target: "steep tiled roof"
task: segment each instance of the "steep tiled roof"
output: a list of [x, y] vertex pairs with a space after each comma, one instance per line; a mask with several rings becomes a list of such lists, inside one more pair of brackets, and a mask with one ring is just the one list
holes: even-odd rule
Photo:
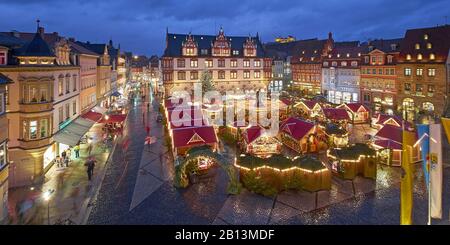
[[74, 53], [82, 54], [98, 56], [98, 54], [90, 50], [75, 42], [69, 41], [69, 44], [71, 48], [71, 51], [76, 52]]
[[257, 125], [256, 126], [252, 126], [246, 129], [243, 133], [243, 137], [247, 144], [251, 143], [255, 140], [261, 136], [263, 128]]
[[[167, 45], [163, 56], [168, 57], [180, 57], [182, 54], [182, 43], [187, 40], [188, 35], [184, 34], [174, 34], [168, 33], [166, 37], [167, 39]], [[215, 40], [217, 36], [209, 35], [191, 35], [198, 46], [198, 55], [202, 56], [200, 49], [208, 49], [208, 55], [204, 56], [210, 56], [212, 44]], [[226, 36], [227, 40], [231, 42], [231, 50], [239, 50], [238, 58], [243, 56], [243, 46], [248, 37], [242, 36]], [[256, 42], [257, 52], [257, 57], [264, 57], [263, 47], [260, 41], [257, 37], [250, 37]]]
[[104, 53], [105, 48], [106, 44], [95, 44], [86, 42], [82, 42], [78, 41], [76, 43], [90, 50], [99, 55], [103, 55]]
[[5, 33], [0, 33], [0, 46], [13, 47], [19, 47], [25, 45], [27, 42], [25, 40], [21, 39], [9, 34]]
[[175, 129], [172, 131], [174, 147], [176, 148], [180, 147], [184, 147], [200, 145], [215, 143], [217, 143], [217, 138], [214, 129], [214, 127], [210, 126], [205, 126], [203, 127], [195, 127]]
[[[292, 60], [291, 58], [291, 63], [295, 64], [296, 63], [320, 63], [320, 59], [322, 56], [322, 51], [325, 45], [327, 40], [310, 39], [308, 40], [301, 40], [296, 42], [294, 47], [293, 48], [294, 52]], [[313, 58], [313, 60], [310, 59]]]
[[350, 118], [346, 110], [345, 109], [337, 108], [323, 108], [323, 112], [326, 118], [332, 120], [350, 120]]
[[280, 128], [281, 131], [288, 134], [292, 137], [297, 140], [299, 140], [306, 136], [314, 127], [314, 124], [302, 120], [297, 118], [291, 117], [281, 123]]
[[54, 53], [47, 42], [43, 39], [41, 34], [40, 33], [36, 33], [31, 41], [25, 46], [21, 50], [19, 55], [22, 56], [32, 56], [47, 57], [51, 57], [55, 56]]
[[[384, 52], [385, 53], [396, 52], [400, 52], [400, 45], [403, 39], [404, 38], [397, 38], [395, 39], [378, 39], [372, 40], [368, 42], [367, 43], [363, 52], [365, 54], [370, 52], [373, 50], [377, 49]], [[394, 45], [395, 49], [394, 50], [392, 45]]]
[[[408, 62], [445, 62], [447, 58], [449, 52], [450, 46], [450, 25], [445, 25], [436, 27], [428, 28], [413, 29], [407, 30], [404, 38], [401, 44], [401, 50], [399, 60], [400, 64], [402, 62], [410, 63]], [[435, 54], [435, 60], [431, 61], [429, 58], [430, 54]], [[417, 54], [421, 54], [423, 57], [421, 61], [417, 60]], [[406, 60], [406, 56], [411, 54], [411, 60]], [[427, 48], [427, 44], [431, 44], [431, 48]], [[416, 44], [419, 44], [419, 49], [416, 49]]]

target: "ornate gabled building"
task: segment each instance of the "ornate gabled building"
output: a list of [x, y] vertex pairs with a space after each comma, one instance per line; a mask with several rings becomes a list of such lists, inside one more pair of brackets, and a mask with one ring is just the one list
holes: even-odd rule
[[396, 74], [396, 65], [400, 50], [400, 44], [403, 39], [399, 38], [397, 39], [384, 39], [369, 41], [366, 46], [361, 58], [361, 79], [360, 83], [361, 91], [361, 102], [368, 106], [376, 113], [384, 113], [393, 115], [397, 108], [397, 95], [399, 87]]
[[184, 34], [176, 34], [166, 33], [166, 47], [163, 55], [161, 59], [163, 83], [166, 96], [170, 96], [174, 91], [192, 91], [195, 83], [199, 83], [203, 73], [207, 72], [211, 73], [213, 82], [217, 90], [223, 92], [231, 90], [234, 91], [254, 91], [266, 89], [271, 77], [271, 70], [272, 68], [271, 59], [266, 56], [258, 36], [254, 37], [232, 36], [225, 36], [223, 29], [221, 28], [217, 36]]
[[13, 82], [7, 85], [5, 94], [7, 115], [9, 122], [15, 122], [9, 124], [9, 157], [10, 161], [9, 174], [9, 183], [10, 187], [32, 184], [41, 177], [49, 167], [56, 155], [62, 151], [61, 144], [54, 141], [53, 136], [79, 115], [79, 67], [73, 64], [70, 58], [70, 47], [67, 40], [56, 33], [45, 33], [43, 28], [38, 26], [37, 33], [10, 32], [1, 34], [4, 38], [0, 38], [0, 45], [7, 58], [7, 62], [0, 66], [0, 72]]
[[401, 48], [398, 60], [396, 73], [399, 85], [398, 102], [398, 110], [402, 112], [403, 117], [409, 121], [420, 121], [426, 116], [436, 117], [443, 114], [446, 101], [449, 95], [449, 75], [450, 25], [445, 25], [436, 27], [415, 29], [407, 30], [400, 46]]

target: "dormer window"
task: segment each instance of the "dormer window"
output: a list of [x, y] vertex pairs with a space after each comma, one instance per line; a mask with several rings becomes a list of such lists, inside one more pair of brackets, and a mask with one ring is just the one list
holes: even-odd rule
[[244, 56], [248, 57], [251, 56], [256, 56], [256, 45], [254, 41], [251, 37], [248, 37], [246, 41], [243, 46], [244, 52]]
[[346, 57], [350, 57], [350, 54], [348, 53], [347, 52]]
[[327, 67], [328, 66], [328, 62], [323, 62], [323, 66]]
[[432, 44], [431, 43], [427, 43], [427, 49], [432, 49]]
[[337, 62], [335, 61], [333, 61], [332, 64], [332, 66], [335, 66], [333, 67], [337, 66]]
[[328, 58], [331, 58], [333, 56], [330, 54], [329, 53]]
[[406, 55], [406, 60], [411, 60], [411, 55], [409, 54]]
[[420, 44], [418, 43], [415, 44], [415, 49], [418, 50], [420, 49]]
[[300, 57], [299, 60], [300, 62], [303, 61], [303, 57]]
[[362, 56], [361, 55], [361, 53], [358, 53], [358, 57]]
[[417, 57], [418, 60], [422, 60], [423, 56], [422, 58], [422, 54], [418, 54]]
[[424, 40], [428, 40], [429, 37], [426, 33], [424, 36]]
[[389, 55], [387, 57], [387, 61], [388, 63], [392, 63], [393, 61], [393, 56]]
[[340, 54], [337, 54], [337, 58], [341, 57], [340, 56]]
[[347, 66], [347, 62], [346, 61], [342, 61], [341, 64], [341, 66]]
[[7, 52], [5, 51], [0, 51], [0, 65], [6, 65], [7, 63]]
[[397, 45], [395, 44], [391, 44], [391, 50], [394, 51], [397, 49]]
[[231, 45], [227, 38], [225, 37], [223, 29], [221, 28], [218, 35], [215, 40], [212, 46], [212, 55], [215, 56], [230, 56], [231, 54]]
[[302, 54], [305, 54], [305, 51], [302, 51]]
[[208, 49], [201, 49], [201, 55], [208, 55]]
[[365, 57], [365, 63], [369, 63], [369, 58], [370, 60], [369, 56], [365, 56], [364, 59]]
[[314, 50], [315, 55], [317, 52], [317, 50]]
[[435, 54], [433, 53], [431, 53], [429, 57], [430, 60], [435, 60]]
[[311, 57], [311, 61], [314, 61], [314, 57]]
[[239, 55], [239, 50], [233, 50], [233, 55]]
[[198, 51], [198, 47], [197, 44], [191, 34], [189, 34], [186, 38], [186, 39], [182, 44], [182, 52], [183, 56], [196, 56]]

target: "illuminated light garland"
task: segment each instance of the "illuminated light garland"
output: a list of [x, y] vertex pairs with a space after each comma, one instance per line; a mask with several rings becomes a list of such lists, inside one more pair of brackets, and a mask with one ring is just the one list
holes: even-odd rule
[[329, 169], [325, 167], [326, 168], [314, 171], [306, 169], [305, 169], [295, 166], [285, 169], [280, 169], [265, 165], [251, 169], [252, 168], [245, 167], [237, 164], [236, 159], [235, 160], [234, 166], [240, 169], [242, 169], [248, 171], [256, 171], [262, 169], [268, 169], [279, 172], [283, 173], [292, 171], [297, 170], [298, 170], [309, 173], [319, 173], [327, 171], [329, 171]]
[[361, 159], [366, 158], [376, 158], [376, 156], [364, 155], [360, 154], [356, 160], [354, 159], [340, 159], [337, 157], [333, 155], [331, 155], [330, 151], [332, 150], [328, 150], [327, 153], [327, 157], [328, 157], [334, 160], [339, 160], [345, 162], [351, 162], [356, 163], [361, 161]]

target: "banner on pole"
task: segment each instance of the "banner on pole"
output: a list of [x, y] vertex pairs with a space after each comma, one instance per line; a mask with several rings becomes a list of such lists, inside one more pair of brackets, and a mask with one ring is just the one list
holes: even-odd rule
[[431, 136], [430, 145], [430, 174], [431, 208], [431, 217], [441, 219], [442, 217], [442, 186], [443, 176], [442, 149], [441, 124], [430, 124], [430, 138]]

